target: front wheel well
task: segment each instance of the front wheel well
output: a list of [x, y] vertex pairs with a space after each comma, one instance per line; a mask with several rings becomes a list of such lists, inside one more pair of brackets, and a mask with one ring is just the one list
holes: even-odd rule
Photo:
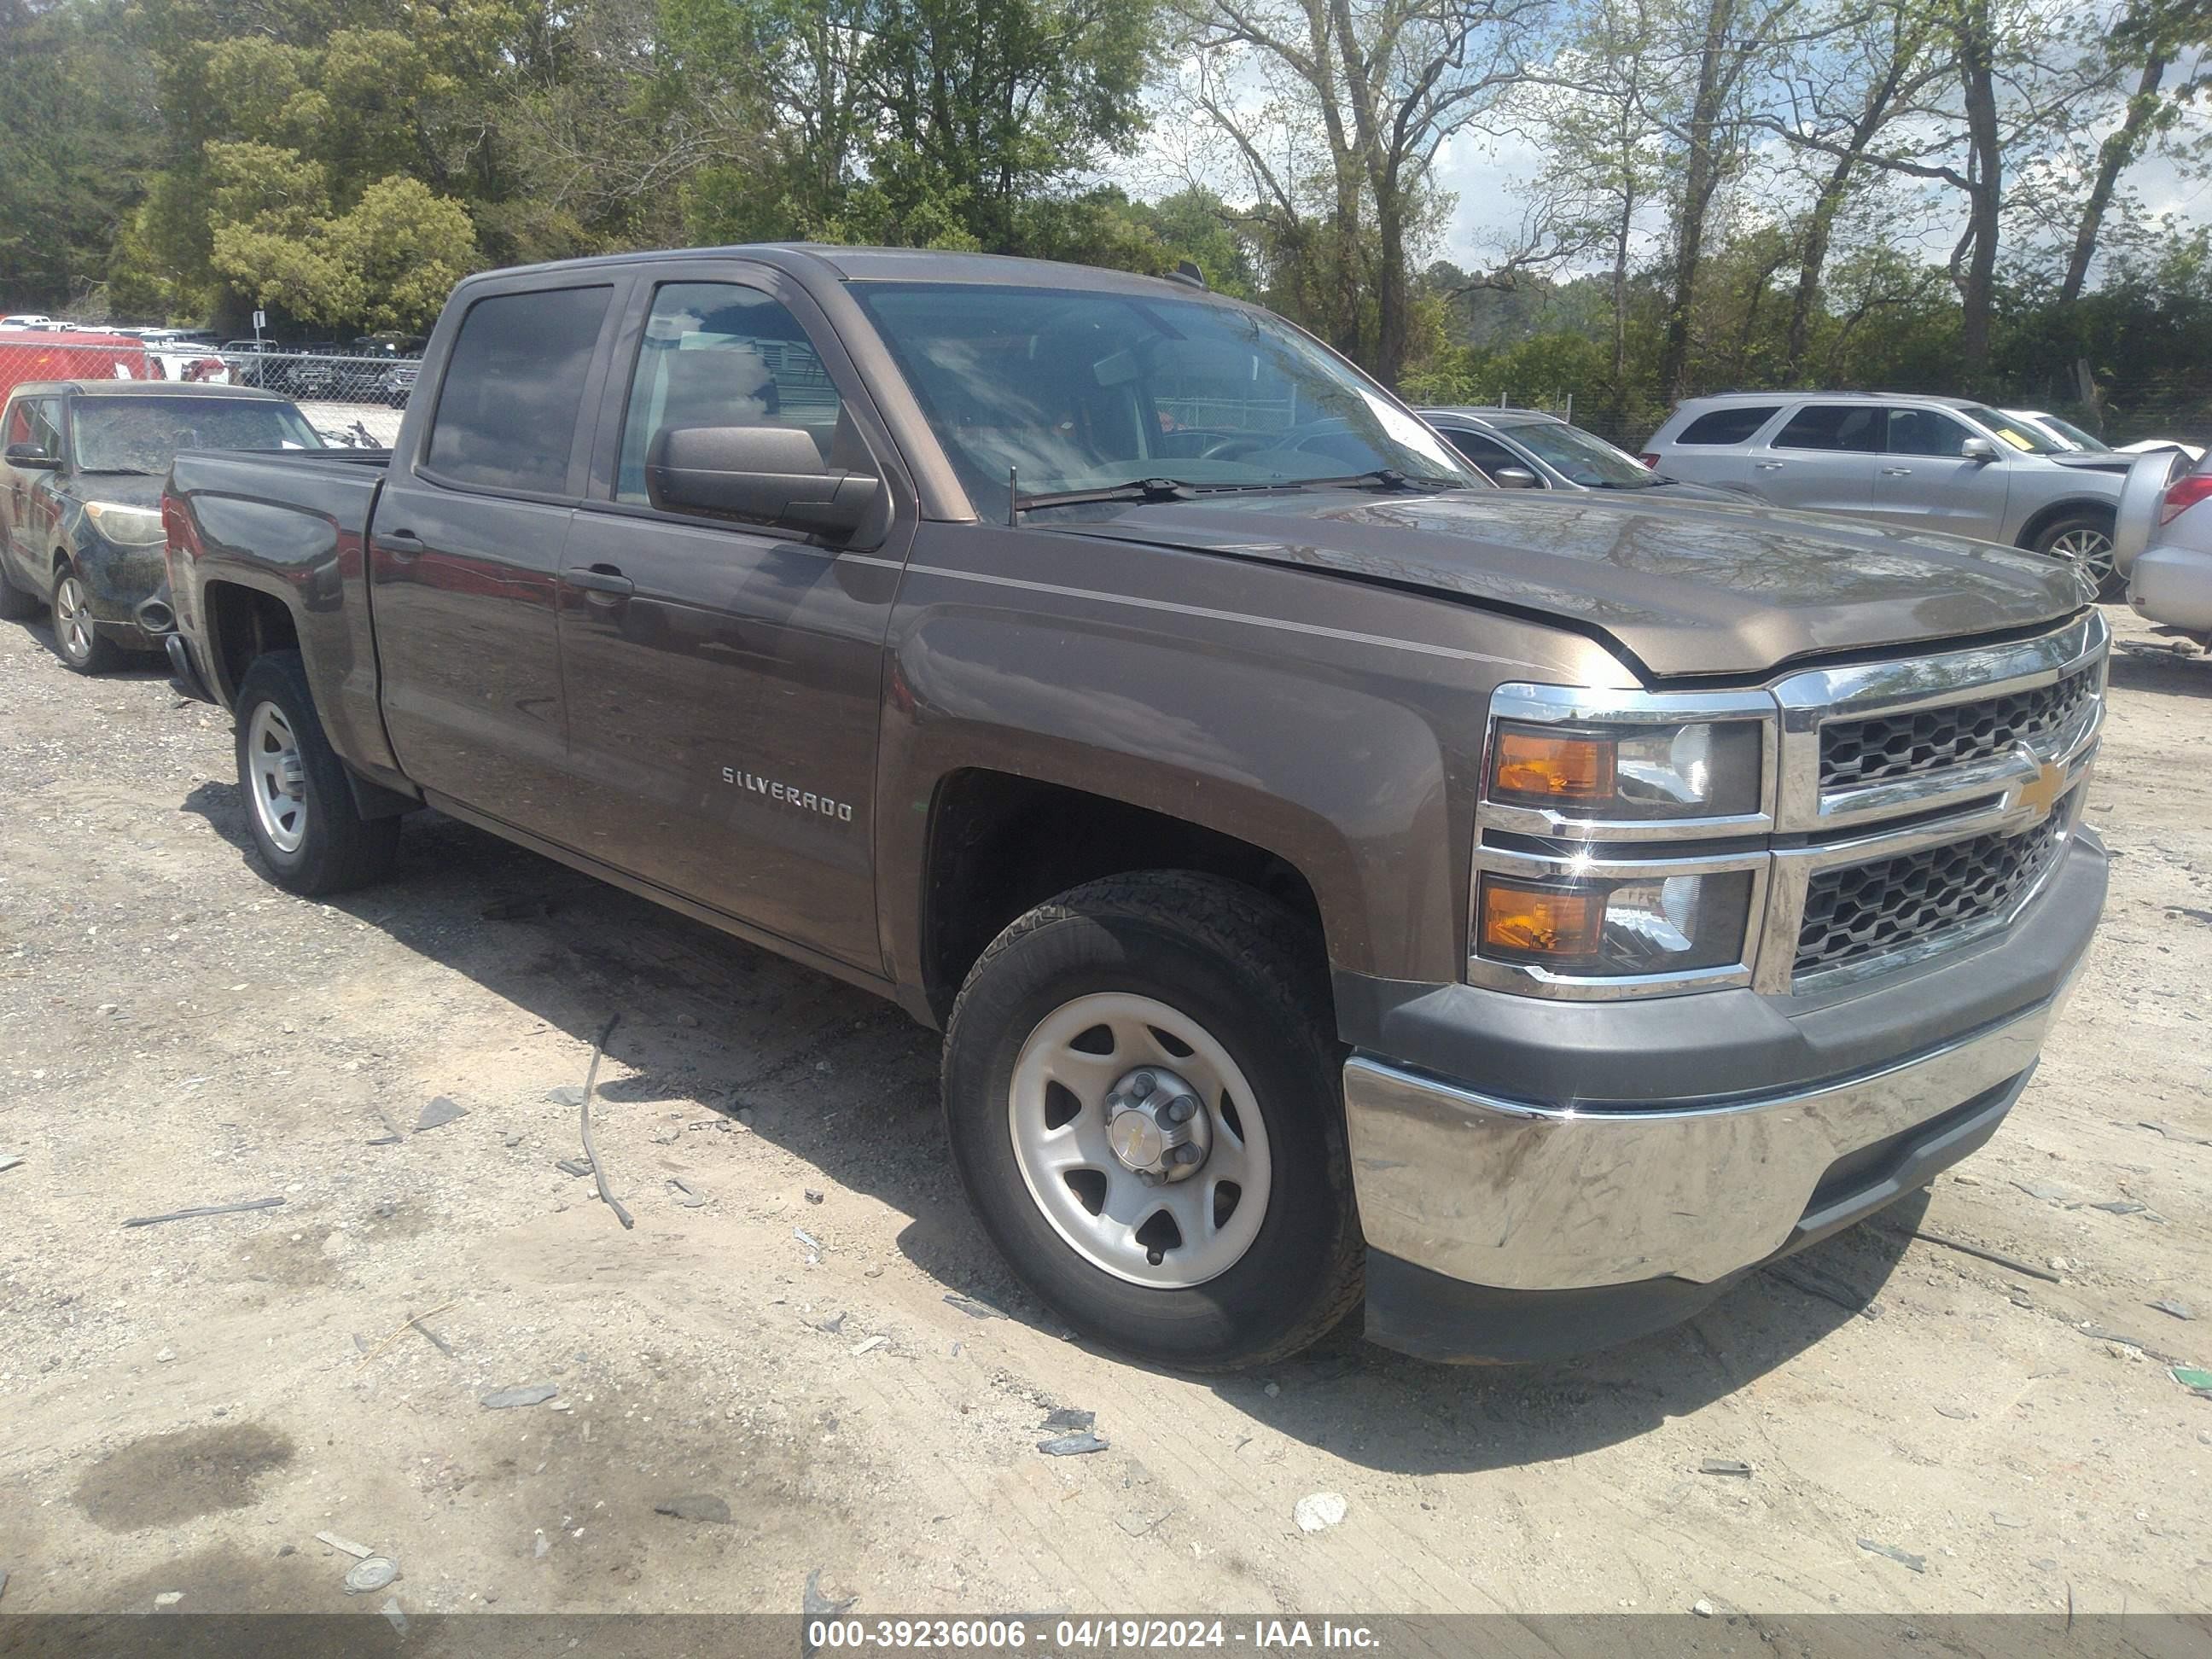
[[1150, 870], [1186, 870], [1226, 878], [1273, 897], [1312, 926], [1316, 973], [1328, 971], [1320, 908], [1306, 877], [1280, 856], [1235, 836], [1140, 806], [1062, 785], [975, 768], [953, 774], [939, 783], [931, 816], [921, 940], [926, 998], [940, 1024], [983, 950], [1013, 921], [1048, 898], [1099, 878]]
[[288, 607], [274, 596], [236, 583], [214, 582], [205, 587], [202, 604], [215, 683], [212, 688], [226, 707], [234, 703], [237, 690], [254, 659], [272, 651], [299, 648], [297, 626]]
[[2105, 521], [2108, 526], [2116, 521], [2117, 509], [2114, 503], [2093, 498], [2075, 498], [2055, 503], [2040, 510], [2023, 525], [2015, 544], [2031, 550], [2052, 525], [2063, 519], [2076, 516], [2094, 516]]

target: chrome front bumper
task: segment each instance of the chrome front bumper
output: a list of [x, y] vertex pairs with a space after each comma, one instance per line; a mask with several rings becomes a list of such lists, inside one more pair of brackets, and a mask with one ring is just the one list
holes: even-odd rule
[[1994, 1093], [2028, 1072], [2073, 981], [2055, 996], [2006, 1021], [1898, 1064], [1792, 1093], [1710, 1104], [1626, 1110], [1557, 1109], [1502, 1099], [1359, 1054], [1345, 1066], [1344, 1087], [1358, 1203], [1369, 1248], [1456, 1279], [1507, 1291], [1572, 1291], [1670, 1277], [1703, 1284], [1721, 1279], [1782, 1249], [1839, 1162]]

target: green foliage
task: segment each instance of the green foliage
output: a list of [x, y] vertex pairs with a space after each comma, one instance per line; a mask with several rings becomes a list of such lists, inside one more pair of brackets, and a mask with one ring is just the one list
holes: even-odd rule
[[47, 7], [23, 0], [0, 0], [0, 289], [9, 307], [85, 311], [84, 299], [106, 274], [113, 242], [131, 223], [156, 139], [144, 112], [152, 95], [151, 76], [122, 35], [118, 0], [79, 0], [79, 3]]
[[1538, 334], [1499, 349], [1463, 345], [1437, 349], [1406, 377], [1404, 389], [1408, 399], [1422, 404], [1479, 404], [1504, 403], [1524, 407], [1558, 408], [1571, 399], [1586, 406], [1607, 394], [1610, 362], [1607, 349], [1588, 335], [1569, 332]]

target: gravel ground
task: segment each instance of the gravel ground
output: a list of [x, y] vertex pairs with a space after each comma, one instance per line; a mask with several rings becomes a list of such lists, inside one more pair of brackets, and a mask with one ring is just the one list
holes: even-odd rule
[[[935, 1043], [887, 1006], [447, 820], [410, 823], [395, 881], [331, 905], [292, 899], [263, 883], [245, 846], [226, 719], [144, 673], [86, 682], [61, 669], [41, 629], [0, 624], [0, 1557], [6, 1611], [341, 1609], [350, 1558], [316, 1539], [327, 1531], [391, 1557], [406, 1610], [797, 1610], [808, 1574], [860, 1611], [1071, 1610], [1720, 1611], [2204, 1610], [2212, 1413], [2167, 1367], [2212, 1360], [2206, 1197], [2212, 1188], [2212, 665], [2123, 656], [2092, 816], [2118, 855], [2106, 925], [2042, 1072], [1994, 1144], [1919, 1200], [1757, 1279], [1683, 1329], [1572, 1364], [1505, 1371], [1431, 1368], [1350, 1341], [1264, 1375], [1205, 1384], [1087, 1352], [1018, 1293], [965, 1213], [933, 1117]], [[556, 1163], [579, 1156], [575, 1109], [547, 1097], [583, 1079], [592, 1033], [618, 1012], [594, 1133], [634, 1232]], [[1054, 1407], [1093, 1410], [1107, 1452], [1050, 1459], [1036, 1449]], [[2054, 1284], [1908, 1237], [1914, 1221], [2057, 1273]], [[125, 1218], [270, 1197], [282, 1206], [130, 1229]], [[1340, 1523], [1302, 1534], [1293, 1505], [1318, 1492], [1347, 1500]], [[482, 1395], [544, 1382], [543, 1403], [494, 1410]], [[466, 1115], [416, 1131], [440, 1096]], [[1699, 1473], [1709, 1457], [1748, 1463], [1749, 1478]]]

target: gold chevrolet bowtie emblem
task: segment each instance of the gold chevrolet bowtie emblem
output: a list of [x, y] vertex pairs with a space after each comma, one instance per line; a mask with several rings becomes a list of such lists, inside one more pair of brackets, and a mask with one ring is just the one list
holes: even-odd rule
[[2063, 767], [2052, 763], [2045, 763], [2036, 776], [2021, 786], [2017, 798], [2021, 805], [2035, 809], [2039, 815], [2048, 814], [2063, 787], [2066, 775]]

